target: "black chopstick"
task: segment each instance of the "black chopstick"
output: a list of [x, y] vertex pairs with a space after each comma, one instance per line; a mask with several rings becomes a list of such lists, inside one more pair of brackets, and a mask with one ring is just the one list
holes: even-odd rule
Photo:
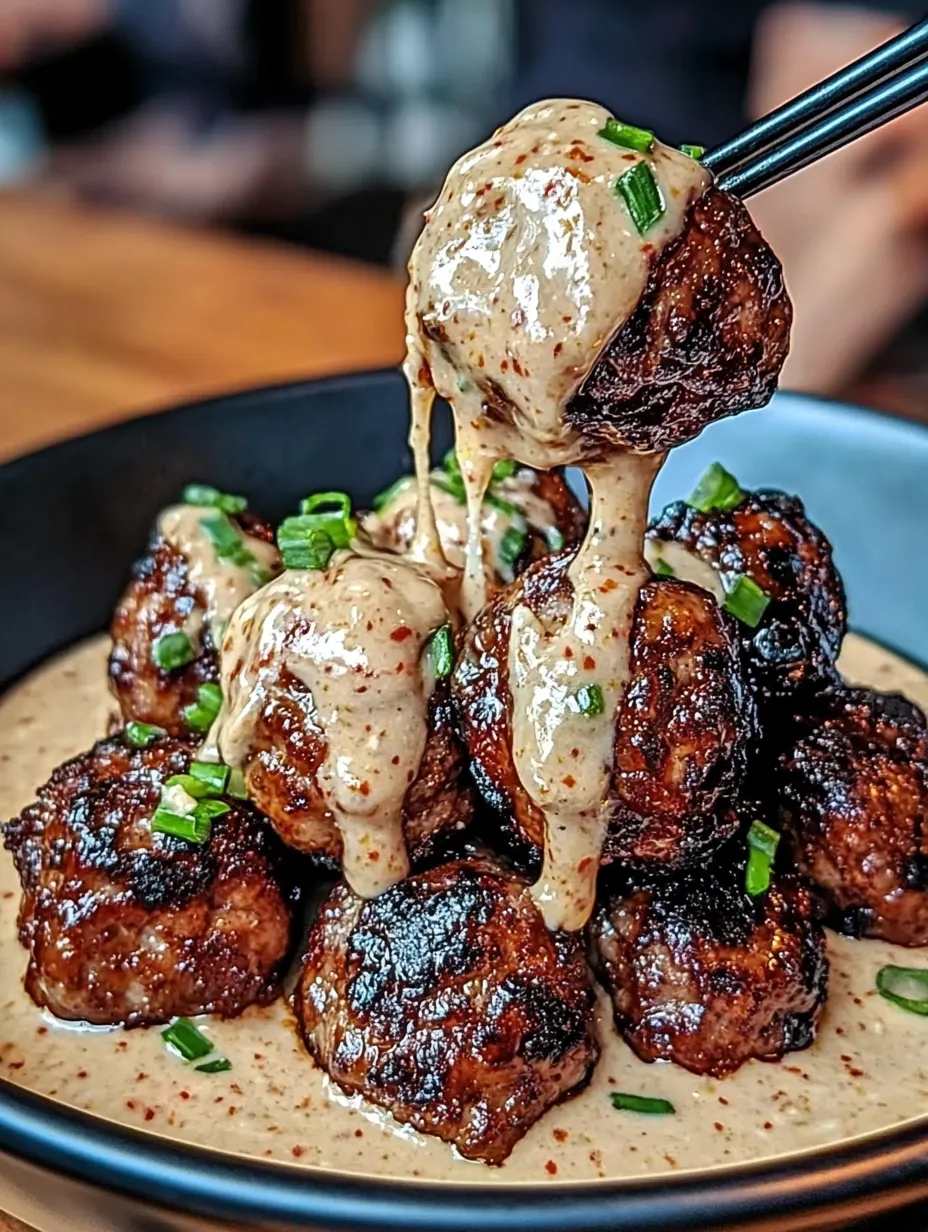
[[840, 147], [864, 135], [928, 99], [928, 61], [924, 61], [835, 111], [780, 144], [762, 152], [731, 173], [719, 176], [715, 182], [720, 188], [742, 197], [747, 197], [768, 187]]
[[739, 135], [708, 153], [702, 161], [718, 177], [728, 176], [766, 149], [790, 140], [837, 109], [843, 107], [869, 89], [912, 67], [928, 54], [928, 17], [861, 58], [764, 116]]

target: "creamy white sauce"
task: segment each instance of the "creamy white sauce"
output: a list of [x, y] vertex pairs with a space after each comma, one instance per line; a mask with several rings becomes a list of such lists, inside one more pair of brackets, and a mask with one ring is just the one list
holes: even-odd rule
[[659, 566], [663, 564], [671, 570], [672, 576], [700, 587], [713, 595], [719, 605], [723, 604], [726, 596], [719, 572], [697, 554], [679, 542], [647, 539], [644, 546], [644, 554], [648, 564], [655, 573], [660, 572]]
[[[516, 770], [528, 794], [546, 815], [545, 869], [534, 892], [550, 927], [580, 928], [588, 917], [604, 832], [615, 712], [627, 682], [631, 617], [638, 589], [649, 574], [642, 553], [648, 494], [661, 459], [614, 449], [606, 460], [591, 463], [563, 410], [602, 350], [638, 306], [655, 254], [682, 232], [688, 205], [708, 187], [711, 178], [698, 162], [656, 141], [645, 155], [600, 137], [610, 113], [598, 104], [560, 99], [530, 106], [452, 167], [410, 259], [406, 310], [408, 378], [412, 395], [411, 440], [417, 463], [419, 517], [429, 501], [424, 442], [434, 392], [449, 400], [455, 417], [456, 448], [467, 495], [468, 526], [461, 607], [469, 620], [488, 598], [480, 510], [494, 462], [508, 457], [542, 469], [573, 461], [583, 466], [592, 490], [593, 525], [570, 570], [574, 593], [571, 615], [559, 630], [548, 630], [524, 607], [514, 612], [510, 668]], [[615, 188], [621, 176], [646, 159], [665, 207], [661, 219], [641, 236]], [[604, 710], [593, 718], [578, 714], [573, 691], [586, 683], [602, 690]], [[421, 550], [437, 554], [441, 543], [425, 534]]]
[[[887, 962], [928, 967], [928, 953], [828, 935], [832, 983], [817, 1042], [806, 1052], [789, 1054], [781, 1064], [749, 1063], [724, 1081], [696, 1077], [672, 1065], [639, 1063], [612, 1029], [604, 1000], [600, 1007], [601, 1060], [588, 1090], [545, 1114], [499, 1170], [460, 1160], [447, 1145], [395, 1124], [390, 1116], [337, 1091], [301, 1050], [283, 1002], [233, 1021], [203, 1020], [204, 1029], [234, 1066], [227, 1074], [200, 1075], [166, 1053], [157, 1030], [88, 1030], [57, 1024], [34, 1006], [21, 987], [26, 958], [14, 931], [20, 889], [10, 855], [0, 850], [0, 1075], [67, 1105], [155, 1135], [233, 1153], [348, 1174], [480, 1184], [553, 1184], [669, 1174], [784, 1155], [899, 1124], [928, 1113], [928, 1020], [903, 1013], [874, 994], [874, 973]], [[12, 816], [28, 803], [56, 764], [85, 749], [105, 730], [111, 705], [106, 684], [104, 639], [52, 661], [0, 700], [0, 817]], [[928, 707], [928, 677], [880, 648], [850, 636], [841, 665], [852, 681], [900, 691]], [[613, 1089], [671, 1099], [677, 1115], [653, 1119], [615, 1111], [607, 1099]]]
[[325, 741], [325, 755], [315, 782], [342, 837], [344, 876], [358, 893], [370, 897], [402, 879], [409, 871], [401, 818], [405, 793], [417, 774], [426, 742], [428, 701], [434, 684], [424, 652], [426, 640], [448, 619], [440, 588], [421, 571], [400, 559], [338, 551], [326, 570], [289, 570], [240, 605], [231, 617], [221, 649], [223, 708], [211, 737], [227, 765], [245, 767], [252, 752], [258, 720], [277, 690], [281, 672], [288, 671], [307, 687], [311, 696], [310, 719]]
[[218, 556], [213, 542], [203, 527], [203, 521], [222, 516], [218, 510], [192, 505], [179, 505], [166, 508], [158, 518], [158, 532], [167, 543], [186, 558], [191, 584], [204, 596], [205, 612], [196, 608], [183, 628], [196, 646], [201, 642], [203, 624], [214, 633], [216, 642], [220, 640], [224, 626], [238, 606], [262, 584], [280, 571], [280, 558], [276, 546], [236, 529], [244, 547], [253, 557], [254, 565], [238, 564]]
[[[502, 550], [504, 537], [510, 529], [524, 532], [529, 526], [548, 540], [559, 531], [552, 506], [535, 492], [533, 472], [522, 468], [515, 474], [492, 484], [492, 494], [516, 509], [515, 513], [485, 500], [481, 512], [481, 538], [485, 569], [494, 577], [505, 583], [513, 580], [512, 566], [505, 558]], [[416, 538], [419, 497], [415, 478], [411, 476], [397, 490], [390, 502], [380, 512], [368, 514], [362, 521], [362, 528], [376, 546], [385, 550], [403, 553], [409, 552]], [[440, 469], [431, 474], [431, 501], [442, 552], [446, 561], [456, 570], [463, 572], [468, 535], [467, 508], [446, 489], [447, 475]]]

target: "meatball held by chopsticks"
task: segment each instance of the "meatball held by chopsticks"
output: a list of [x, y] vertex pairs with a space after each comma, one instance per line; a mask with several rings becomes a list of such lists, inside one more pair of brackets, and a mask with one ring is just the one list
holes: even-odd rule
[[146, 553], [134, 566], [132, 580], [116, 608], [111, 627], [110, 681], [124, 720], [152, 725], [173, 736], [205, 733], [218, 711], [218, 648], [226, 623], [241, 602], [280, 571], [280, 560], [271, 528], [248, 510], [246, 500], [200, 484], [187, 487], [183, 503], [161, 512]]
[[125, 737], [113, 737], [56, 769], [31, 805], [4, 827], [5, 846], [12, 852], [24, 890], [19, 919], [20, 939], [30, 954], [25, 986], [33, 1000], [60, 1018], [100, 1024], [149, 1025], [207, 1012], [233, 1017], [252, 1004], [268, 1003], [276, 994], [293, 938], [293, 905], [283, 869], [283, 849], [266, 822], [246, 803], [228, 793], [228, 768], [196, 761], [193, 743], [167, 738], [134, 749]]
[[368, 902], [340, 883], [324, 903], [310, 937], [295, 1002], [301, 1033], [312, 1056], [342, 1089], [387, 1109], [398, 1121], [454, 1144], [463, 1157], [500, 1165], [529, 1128], [551, 1106], [580, 1090], [588, 1081], [598, 1056], [593, 1022], [594, 996], [579, 937], [548, 932], [524, 881], [479, 856], [416, 874]]
[[[753, 701], [744, 679], [734, 621], [719, 610], [713, 599], [697, 588], [679, 581], [656, 579], [643, 586], [636, 605], [631, 638], [631, 675], [615, 717], [608, 803], [609, 822], [602, 859], [680, 865], [704, 858], [735, 830], [737, 822], [729, 807], [741, 788], [756, 728]], [[545, 818], [519, 781], [513, 761], [512, 695], [510, 686], [512, 613], [523, 604], [547, 627], [564, 620], [571, 603], [570, 565], [574, 555], [563, 553], [530, 567], [514, 585], [496, 597], [471, 627], [453, 681], [461, 728], [472, 760], [472, 775], [486, 801], [499, 812], [505, 835], [516, 852], [535, 866], [545, 843]], [[598, 716], [603, 693], [596, 681], [596, 664], [590, 655], [578, 663], [571, 705], [579, 715]], [[561, 773], [569, 780], [578, 756], [573, 747], [567, 749]]]

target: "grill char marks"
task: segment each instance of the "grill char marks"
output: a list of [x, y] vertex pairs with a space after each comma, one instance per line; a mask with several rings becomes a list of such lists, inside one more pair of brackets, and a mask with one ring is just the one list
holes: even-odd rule
[[762, 406], [772, 397], [787, 352], [792, 313], [779, 262], [758, 232], [742, 202], [712, 186], [690, 204], [682, 234], [655, 255], [646, 288], [633, 314], [603, 349], [577, 394], [565, 406], [565, 420], [582, 435], [588, 455], [620, 446], [664, 451], [694, 437], [709, 423], [745, 409]]
[[480, 856], [414, 875], [372, 900], [362, 901], [342, 883], [331, 892], [312, 931], [295, 1003], [305, 1043], [316, 1060], [343, 1089], [390, 1110], [395, 1119], [454, 1144], [464, 1157], [499, 1165], [544, 1110], [579, 1090], [590, 1077], [598, 1052], [592, 1030], [593, 994], [579, 938], [548, 933], [523, 881]]

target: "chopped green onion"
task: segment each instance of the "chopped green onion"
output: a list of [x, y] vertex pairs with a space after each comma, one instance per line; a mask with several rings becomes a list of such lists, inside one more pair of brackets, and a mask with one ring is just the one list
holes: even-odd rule
[[211, 824], [208, 817], [198, 815], [198, 810], [189, 816], [184, 816], [159, 807], [155, 812], [151, 821], [151, 831], [183, 839], [202, 846], [210, 837]]
[[753, 821], [747, 835], [747, 843], [749, 850], [749, 856], [745, 878], [745, 889], [750, 896], [755, 897], [766, 892], [770, 887], [771, 871], [780, 837], [778, 832], [760, 821]]
[[750, 628], [757, 628], [770, 602], [769, 596], [747, 575], [737, 575], [732, 581], [726, 581], [726, 592], [723, 608]]
[[431, 637], [428, 644], [431, 656], [431, 664], [433, 673], [436, 679], [448, 678], [453, 672], [455, 657], [455, 651], [452, 625], [444, 624]]
[[515, 526], [510, 526], [503, 535], [500, 544], [500, 557], [504, 564], [510, 567], [514, 566], [516, 562], [522, 554], [527, 541], [527, 535], [525, 531]]
[[337, 548], [346, 548], [357, 535], [357, 522], [351, 515], [351, 499], [346, 493], [335, 491], [312, 494], [301, 502], [300, 511], [301, 517], [307, 520], [303, 525], [308, 528], [314, 527], [328, 535]]
[[643, 160], [633, 166], [616, 181], [616, 190], [623, 199], [638, 233], [643, 235], [660, 220], [665, 211], [665, 205], [659, 188], [649, 165]]
[[484, 494], [484, 504], [496, 509], [506, 514], [517, 521], [523, 527], [527, 525], [525, 517], [522, 511], [515, 504], [500, 497], [493, 492], [489, 490]]
[[[201, 519], [199, 524], [211, 541], [218, 560], [226, 560], [237, 567], [251, 569], [256, 585], [262, 585], [267, 579], [265, 572], [258, 564], [252, 552], [246, 547], [240, 534], [224, 513], [220, 512], [213, 517]], [[256, 574], [255, 566], [260, 572]]]
[[745, 498], [745, 493], [739, 485], [737, 479], [718, 462], [713, 462], [701, 477], [687, 503], [694, 508], [704, 513], [731, 510], [740, 504]]
[[629, 1111], [649, 1115], [663, 1115], [674, 1114], [676, 1110], [673, 1104], [667, 1100], [662, 1098], [649, 1097], [620, 1092], [610, 1092], [610, 1098], [614, 1109]]
[[191, 662], [197, 657], [197, 653], [189, 637], [182, 631], [161, 634], [154, 642], [151, 649], [151, 658], [156, 667], [163, 671], [172, 671], [184, 666]]
[[696, 144], [682, 143], [679, 150], [694, 160], [700, 160], [706, 152], [706, 147], [701, 145]]
[[443, 457], [442, 462], [442, 466], [448, 475], [453, 477], [462, 475], [459, 462], [456, 452], [453, 448], [447, 451]]
[[587, 717], [595, 717], [601, 715], [606, 707], [602, 688], [598, 683], [583, 685], [577, 691], [575, 696], [579, 712]]
[[312, 517], [295, 516], [284, 519], [277, 531], [277, 541], [286, 568], [291, 569], [325, 570], [336, 548], [334, 541], [326, 531], [319, 528]]
[[195, 506], [214, 507], [227, 514], [233, 515], [243, 512], [248, 507], [248, 501], [246, 497], [224, 493], [212, 486], [199, 484], [191, 484], [184, 488], [182, 499], [184, 503]]
[[244, 772], [239, 768], [236, 767], [231, 769], [226, 792], [230, 796], [236, 799], [243, 800], [249, 800]]
[[130, 721], [125, 726], [123, 733], [124, 738], [129, 745], [138, 749], [143, 749], [148, 747], [156, 740], [166, 735], [165, 729], [157, 726], [134, 721]]
[[507, 459], [496, 462], [492, 468], [491, 482], [497, 483], [514, 476], [518, 469], [518, 463], [512, 459]]
[[176, 1050], [185, 1061], [200, 1060], [214, 1051], [215, 1047], [214, 1043], [204, 1035], [189, 1018], [180, 1017], [160, 1033], [166, 1044]]
[[189, 796], [195, 800], [204, 797], [208, 794], [207, 785], [189, 774], [177, 774], [167, 778], [165, 787], [180, 787]]
[[216, 683], [209, 682], [199, 686], [197, 693], [197, 699], [196, 703], [186, 706], [183, 711], [184, 719], [192, 730], [199, 732], [207, 732], [219, 714], [222, 703], [222, 696], [220, 687]]
[[650, 151], [654, 143], [654, 132], [626, 124], [611, 116], [597, 135], [620, 147], [632, 149], [644, 153]]
[[566, 543], [565, 537], [559, 528], [552, 526], [545, 529], [545, 536], [548, 547], [553, 552], [563, 549]]
[[205, 819], [210, 821], [215, 818], [226, 815], [232, 807], [223, 801], [210, 798], [204, 798], [198, 804], [194, 816], [200, 819]]
[[460, 480], [456, 483], [442, 476], [432, 475], [429, 482], [435, 487], [453, 497], [457, 503], [462, 505], [466, 504], [466, 494], [463, 484], [463, 480]]
[[204, 786], [208, 795], [220, 795], [225, 791], [230, 775], [229, 767], [221, 763], [193, 761], [189, 769], [189, 776]]
[[224, 1057], [220, 1057], [208, 1062], [195, 1066], [196, 1071], [201, 1073], [212, 1074], [226, 1072], [232, 1069], [232, 1065], [231, 1061]]
[[657, 576], [663, 577], [676, 578], [675, 570], [662, 558], [658, 558], [655, 565], [654, 571]]
[[412, 476], [402, 476], [386, 489], [373, 497], [372, 507], [375, 512], [380, 513], [394, 501], [413, 481]]
[[[881, 968], [876, 975], [876, 986], [879, 993], [883, 998], [902, 1009], [923, 1016], [928, 1015], [928, 969], [911, 968], [889, 965]], [[916, 997], [907, 993], [918, 993]]]

